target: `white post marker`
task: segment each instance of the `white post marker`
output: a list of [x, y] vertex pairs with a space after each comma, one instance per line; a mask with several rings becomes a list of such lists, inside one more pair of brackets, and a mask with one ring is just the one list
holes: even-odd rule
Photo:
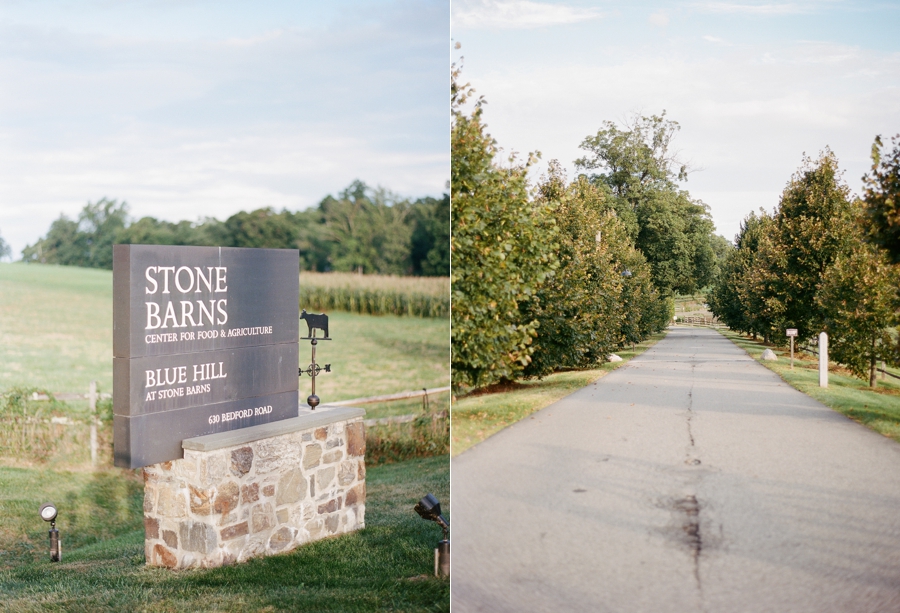
[[786, 334], [790, 339], [790, 349], [791, 369], [795, 368], [794, 367], [794, 337], [798, 336], [798, 329], [786, 329]]
[[826, 332], [821, 332], [819, 336], [819, 386], [823, 388], [828, 388], [828, 336]]

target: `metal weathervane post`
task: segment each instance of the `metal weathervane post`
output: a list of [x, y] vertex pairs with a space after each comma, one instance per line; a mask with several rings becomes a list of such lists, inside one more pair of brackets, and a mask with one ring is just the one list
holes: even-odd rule
[[[316, 363], [316, 348], [319, 340], [332, 340], [328, 335], [328, 316], [325, 314], [317, 314], [307, 313], [304, 308], [300, 315], [300, 319], [305, 319], [308, 327], [308, 337], [302, 337], [302, 340], [310, 340], [312, 349], [311, 363], [306, 370], [299, 368], [299, 376], [305, 373], [311, 376], [312, 382], [311, 394], [307, 399], [307, 403], [313, 411], [320, 404], [320, 400], [315, 391], [316, 376], [322, 371], [329, 373], [331, 372], [331, 364], [326, 364], [322, 367]], [[325, 336], [320, 338], [316, 338], [316, 330], [321, 330]]]

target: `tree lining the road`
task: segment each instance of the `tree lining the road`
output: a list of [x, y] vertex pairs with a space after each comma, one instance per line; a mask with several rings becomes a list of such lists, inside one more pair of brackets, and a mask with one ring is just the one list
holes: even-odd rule
[[665, 327], [674, 313], [674, 292], [697, 290], [715, 278], [725, 238], [715, 239], [707, 207], [677, 186], [688, 171], [670, 153], [670, 143], [678, 125], [661, 116], [639, 117], [623, 129], [607, 121], [595, 137], [588, 137], [581, 146], [590, 154], [575, 163], [584, 172], [570, 182], [556, 160], [550, 162], [547, 173], [534, 185], [528, 185], [527, 173], [540, 156], [532, 153], [524, 163], [513, 155], [501, 164], [499, 146], [487, 132], [483, 119], [484, 97], [476, 98], [472, 85], [461, 83], [461, 69], [454, 64], [451, 77], [452, 357], [453, 384], [458, 393], [524, 377], [541, 377], [558, 370], [592, 368], [605, 361], [611, 352], [626, 344], [637, 343]]
[[[899, 184], [890, 180], [890, 159], [882, 173], [878, 138], [873, 149], [873, 177], [865, 177], [868, 187], [863, 200], [853, 197], [841, 174], [836, 156], [826, 148], [816, 160], [804, 156], [801, 167], [791, 178], [773, 215], [752, 213], [743, 221], [733, 249], [727, 256], [719, 279], [709, 295], [710, 310], [732, 329], [785, 345], [784, 329], [797, 328], [800, 340], [813, 340], [821, 330], [829, 333], [830, 356], [876, 387], [876, 362], [900, 363], [900, 267], [890, 247], [890, 226], [878, 226], [873, 210], [889, 210], [881, 219], [890, 220], [890, 207]], [[891, 160], [899, 158], [896, 149]]]

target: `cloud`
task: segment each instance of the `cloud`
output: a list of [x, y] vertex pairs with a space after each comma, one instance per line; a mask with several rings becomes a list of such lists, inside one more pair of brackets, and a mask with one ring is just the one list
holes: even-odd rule
[[668, 25], [669, 21], [669, 17], [665, 13], [661, 12], [656, 12], [651, 14], [648, 19], [651, 24], [655, 26], [664, 27]]
[[451, 11], [452, 25], [455, 27], [485, 29], [524, 29], [571, 24], [600, 18], [603, 14], [595, 9], [586, 9], [571, 7], [565, 5], [536, 2], [529, 0], [461, 0], [453, 4]]
[[706, 35], [702, 37], [702, 38], [707, 41], [713, 43], [720, 44], [725, 42], [723, 38], [715, 37], [710, 35]]
[[[636, 112], [647, 115], [667, 109], [667, 116], [682, 126], [674, 144], [692, 164], [705, 170], [692, 175], [685, 187], [711, 205], [719, 231], [730, 237], [737, 232], [737, 224], [751, 210], [763, 205], [771, 210], [790, 175], [799, 167], [803, 152], [814, 156], [827, 144], [837, 153], [851, 189], [860, 189], [859, 178], [869, 167], [868, 154], [874, 134], [894, 132], [900, 109], [897, 84], [900, 80], [900, 64], [896, 55], [828, 43], [793, 43], [776, 46], [768, 44], [724, 46], [715, 55], [682, 53], [636, 53], [599, 64], [583, 57], [564, 66], [551, 57], [543, 64], [522, 66], [488, 78], [470, 72], [467, 76], [491, 102], [484, 114], [490, 133], [505, 150], [542, 151], [544, 161], [557, 159], [572, 172], [572, 161], [584, 154], [577, 145], [606, 119], [621, 122]], [[611, 54], [598, 52], [599, 57], [610, 58]], [[767, 53], [778, 61], [765, 61]]]
[[[124, 34], [111, 27], [97, 33], [43, 24], [41, 15], [17, 22], [0, 19], [0, 163], [0, 231], [17, 258], [24, 245], [33, 243], [61, 213], [74, 219], [85, 203], [105, 197], [128, 201], [135, 217], [148, 215], [171, 221], [211, 216], [223, 219], [238, 211], [267, 206], [300, 210], [360, 179], [412, 198], [443, 193], [450, 172], [446, 49], [449, 8], [443, 2], [413, 3], [401, 1], [346, 11], [315, 27], [293, 25], [288, 19], [219, 30], [209, 13], [210, 30], [176, 37], [154, 31]], [[167, 13], [153, 15], [164, 22]]]
[[699, 9], [706, 12], [717, 13], [745, 14], [764, 15], [774, 15], [795, 14], [811, 12], [812, 7], [808, 5], [802, 5], [795, 3], [780, 3], [752, 4], [729, 2], [708, 2], [694, 5]]

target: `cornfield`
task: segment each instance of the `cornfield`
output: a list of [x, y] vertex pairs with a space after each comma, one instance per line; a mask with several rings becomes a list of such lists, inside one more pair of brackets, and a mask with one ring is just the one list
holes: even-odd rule
[[324, 273], [302, 272], [300, 276], [300, 305], [303, 309], [326, 311], [333, 310], [375, 315], [394, 315], [424, 317], [450, 317], [450, 285], [448, 277], [407, 277], [372, 275], [362, 275], [351, 273]]

